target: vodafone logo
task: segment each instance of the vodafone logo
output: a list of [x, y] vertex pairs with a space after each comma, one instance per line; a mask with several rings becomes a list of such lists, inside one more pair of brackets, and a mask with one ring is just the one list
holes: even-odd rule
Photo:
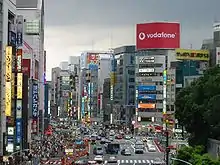
[[139, 39], [142, 40], [148, 39], [161, 38], [175, 39], [176, 37], [176, 33], [169, 33], [163, 32], [157, 33], [159, 32], [152, 33], [148, 33], [140, 32], [138, 36]]

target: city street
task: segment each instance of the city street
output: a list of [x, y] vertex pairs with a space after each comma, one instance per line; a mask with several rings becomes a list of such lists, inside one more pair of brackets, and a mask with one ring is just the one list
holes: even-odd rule
[[[122, 139], [120, 140], [116, 140], [113, 142], [118, 142], [120, 145], [120, 151], [125, 148], [129, 148], [131, 151], [131, 156], [127, 156], [121, 155], [121, 151], [118, 155], [114, 155], [106, 154], [104, 152], [104, 164], [108, 164], [115, 165], [113, 164], [115, 163], [108, 163], [109, 158], [113, 156], [115, 156], [117, 160], [117, 164], [116, 162], [115, 164], [126, 165], [132, 164], [136, 163], [142, 165], [140, 164], [152, 163], [155, 158], [159, 158], [163, 159], [164, 156], [165, 155], [157, 150], [156, 152], [149, 152], [145, 146], [144, 154], [135, 154], [134, 149], [134, 142], [131, 141], [133, 140], [126, 140]], [[90, 160], [93, 160], [95, 156], [93, 153], [93, 145], [90, 145]], [[96, 144], [96, 146], [99, 146], [101, 144]], [[105, 147], [102, 144], [103, 148]]]

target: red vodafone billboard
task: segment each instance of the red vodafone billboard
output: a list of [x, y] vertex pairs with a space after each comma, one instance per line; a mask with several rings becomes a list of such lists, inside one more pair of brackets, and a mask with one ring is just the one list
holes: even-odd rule
[[173, 49], [180, 48], [180, 25], [179, 23], [165, 22], [155, 22], [151, 23], [137, 24], [136, 29], [136, 48], [137, 50], [152, 49]]

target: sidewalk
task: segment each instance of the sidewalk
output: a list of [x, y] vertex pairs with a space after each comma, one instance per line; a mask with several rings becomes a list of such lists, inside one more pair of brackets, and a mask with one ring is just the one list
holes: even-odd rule
[[161, 145], [160, 146], [160, 142], [156, 139], [154, 141], [155, 144], [159, 150], [159, 152], [165, 152], [165, 148]]

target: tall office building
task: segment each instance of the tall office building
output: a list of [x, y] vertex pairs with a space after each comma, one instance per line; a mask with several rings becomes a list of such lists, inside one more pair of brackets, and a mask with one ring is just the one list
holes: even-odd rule
[[23, 43], [23, 48], [24, 52], [23, 55], [23, 59], [29, 60], [30, 66], [31, 67], [30, 72], [30, 90], [29, 95], [33, 96], [32, 87], [39, 89], [36, 91], [38, 92], [39, 104], [36, 109], [36, 107], [33, 100], [31, 102], [29, 117], [32, 119], [32, 130], [28, 131], [34, 135], [44, 131], [43, 125], [44, 119], [44, 92], [45, 76], [45, 72], [46, 72], [45, 68], [46, 63], [45, 62], [44, 39], [44, 0], [17, 0], [16, 4], [18, 15], [22, 15], [24, 20]]
[[135, 46], [122, 46], [124, 47], [119, 47], [114, 49], [115, 70], [115, 83], [113, 87], [114, 92], [113, 97], [113, 118], [117, 120], [114, 121], [121, 124], [123, 123], [130, 127], [131, 123], [131, 122], [134, 116], [135, 104], [135, 50]]

